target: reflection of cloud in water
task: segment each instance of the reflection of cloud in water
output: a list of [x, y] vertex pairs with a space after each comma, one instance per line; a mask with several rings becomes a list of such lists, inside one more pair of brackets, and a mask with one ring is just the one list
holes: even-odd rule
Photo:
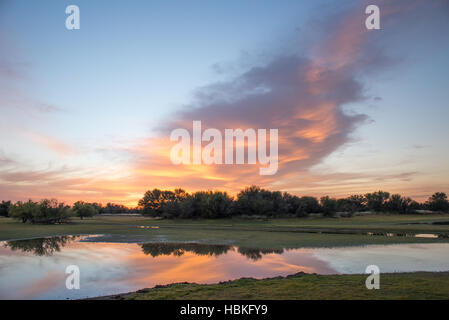
[[449, 244], [445, 243], [433, 243], [431, 244], [403, 244], [383, 246], [381, 245], [371, 245], [360, 247], [352, 247], [333, 249], [316, 249], [314, 254], [317, 258], [328, 262], [331, 267], [335, 269], [338, 273], [364, 273], [367, 265], [378, 265], [382, 273], [395, 272], [434, 271], [445, 271], [449, 270]]
[[19, 300], [28, 299], [32, 299], [40, 295], [44, 292], [50, 291], [56, 288], [61, 286], [61, 284], [65, 283], [65, 278], [62, 274], [55, 272], [49, 272], [41, 278], [34, 282], [29, 283], [25, 283], [24, 286], [15, 292], [15, 296], [11, 297], [14, 299], [21, 299]]
[[[32, 242], [22, 245], [26, 252], [4, 248], [0, 249], [0, 264], [3, 270], [0, 276], [0, 298], [11, 298], [13, 292], [23, 298], [64, 298], [68, 296], [77, 298], [130, 291], [145, 287], [178, 282], [212, 283], [246, 277], [260, 278], [291, 274], [299, 271], [310, 272], [318, 271], [313, 265], [305, 265], [314, 262], [307, 258], [307, 263], [296, 265], [287, 254], [264, 253], [247, 255], [248, 249], [240, 249], [228, 246], [219, 246], [188, 244], [178, 244], [179, 248], [172, 244], [155, 246], [152, 252], [154, 256], [145, 253], [140, 245], [120, 243], [69, 242], [59, 251], [53, 252], [51, 256], [34, 255], [30, 249]], [[70, 264], [79, 265], [81, 272], [81, 290], [73, 290], [69, 291], [65, 289], [65, 268]], [[258, 249], [249, 249], [253, 254]], [[17, 279], [11, 283], [6, 279]], [[263, 250], [263, 252], [273, 252], [273, 250]], [[158, 253], [157, 249], [164, 253]], [[323, 272], [322, 268], [317, 272]]]
[[[278, 250], [238, 248], [229, 246], [216, 246], [187, 243], [175, 244], [171, 243], [143, 245], [124, 243], [69, 242], [59, 251], [50, 256], [34, 255], [28, 244], [23, 247], [29, 252], [14, 251], [0, 245], [0, 298], [4, 299], [11, 298], [50, 299], [80, 298], [126, 292], [162, 284], [182, 282], [213, 283], [245, 277], [262, 278], [287, 275], [299, 272], [326, 274], [345, 273], [363, 273], [368, 264], [378, 264], [383, 271], [449, 270], [448, 244], [402, 245], [351, 247], [342, 248], [290, 249]], [[79, 266], [81, 271], [81, 290], [66, 290], [65, 285], [65, 267], [73, 264]]]

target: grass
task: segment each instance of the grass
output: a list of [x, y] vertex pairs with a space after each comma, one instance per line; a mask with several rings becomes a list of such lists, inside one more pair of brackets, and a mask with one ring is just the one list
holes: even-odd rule
[[[209, 244], [230, 244], [238, 246], [266, 248], [285, 248], [341, 246], [375, 244], [445, 242], [449, 242], [449, 239], [425, 239], [410, 237], [369, 236], [361, 233], [370, 232], [419, 233], [430, 233], [449, 234], [449, 225], [443, 225], [421, 224], [439, 221], [449, 221], [449, 215], [397, 215], [379, 214], [346, 218], [316, 218], [288, 219], [258, 219], [254, 220], [242, 219], [198, 220], [158, 220], [137, 216], [99, 216], [85, 220], [72, 219], [70, 224], [56, 225], [39, 225], [23, 224], [9, 218], [0, 218], [0, 240], [12, 240], [64, 235], [93, 234], [105, 234], [104, 241], [131, 242], [176, 241], [174, 242], [191, 241]], [[157, 225], [158, 229], [150, 228]]]
[[340, 300], [353, 299], [387, 300], [408, 299], [449, 299], [449, 272], [418, 272], [416, 273], [404, 273], [380, 274], [380, 290], [368, 290], [365, 285], [366, 275], [325, 275], [305, 274], [290, 276], [284, 278], [280, 277], [260, 280], [252, 279], [242, 279], [216, 284], [203, 285], [188, 283], [174, 284], [166, 286], [158, 286], [152, 289], [146, 289], [131, 293], [97, 298], [103, 299], [150, 300], [160, 299], [165, 300], [197, 300], [201, 299], [226, 300], [249, 300], [254, 299], [267, 300], [323, 300], [336, 299]]

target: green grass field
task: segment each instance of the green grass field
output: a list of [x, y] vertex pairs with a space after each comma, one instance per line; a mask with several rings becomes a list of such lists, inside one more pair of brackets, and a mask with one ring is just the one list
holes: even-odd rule
[[267, 300], [321, 300], [336, 299], [340, 300], [351, 299], [370, 300], [393, 299], [449, 299], [449, 272], [434, 273], [419, 272], [411, 273], [382, 274], [380, 278], [380, 290], [368, 290], [365, 285], [366, 275], [296, 275], [284, 278], [280, 277], [260, 280], [252, 279], [241, 279], [218, 284], [204, 285], [184, 283], [146, 289], [131, 293], [98, 298], [100, 299], [151, 300], [157, 299], [168, 300], [197, 300], [201, 299], [224, 300], [249, 300], [254, 299]]
[[434, 233], [444, 235], [449, 235], [449, 225], [434, 225], [429, 223], [440, 221], [449, 221], [449, 215], [396, 215], [380, 214], [345, 218], [263, 219], [254, 220], [244, 219], [200, 220], [159, 220], [137, 216], [99, 216], [85, 220], [72, 219], [70, 224], [54, 225], [40, 225], [24, 224], [8, 218], [0, 218], [0, 240], [12, 240], [45, 237], [59, 235], [104, 234], [103, 241], [133, 242], [174, 241], [178, 242], [189, 241], [211, 244], [230, 244], [238, 246], [272, 248], [314, 247], [401, 243], [409, 243], [448, 242], [449, 239], [428, 239], [399, 236], [390, 237], [382, 235], [368, 236], [366, 232], [384, 233], [388, 232], [413, 234], [420, 233]]

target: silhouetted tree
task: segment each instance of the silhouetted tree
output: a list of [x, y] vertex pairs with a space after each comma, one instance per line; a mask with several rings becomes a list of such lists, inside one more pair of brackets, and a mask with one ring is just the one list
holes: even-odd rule
[[357, 212], [366, 210], [367, 207], [366, 204], [367, 201], [364, 195], [350, 195], [350, 196], [346, 198], [347, 202], [347, 204], [350, 208], [349, 207], [349, 212]]
[[448, 212], [449, 210], [449, 202], [445, 193], [441, 192], [436, 192], [430, 197], [426, 203], [426, 205], [428, 209], [433, 211]]
[[286, 196], [279, 192], [272, 192], [256, 186], [250, 186], [241, 191], [237, 196], [237, 199], [235, 203], [235, 215], [249, 215], [272, 216], [278, 216], [282, 214], [287, 214], [289, 209], [288, 203], [285, 200]]
[[11, 201], [2, 201], [0, 204], [0, 216], [6, 216], [4, 217], [8, 216], [8, 210], [11, 205]]
[[154, 189], [146, 192], [141, 200], [139, 200], [139, 204], [143, 209], [143, 214], [153, 216], [162, 216], [163, 212], [163, 206], [168, 202], [176, 199], [176, 194], [171, 191], [163, 191], [158, 189]]
[[367, 208], [370, 210], [376, 211], [377, 212], [381, 211], [385, 209], [384, 207], [385, 201], [389, 199], [390, 194], [388, 192], [380, 191], [376, 191], [378, 192], [369, 193], [365, 194]]
[[423, 208], [423, 205], [414, 200], [412, 200], [409, 205], [410, 210], [413, 212], [419, 210]]
[[286, 200], [288, 208], [288, 212], [298, 217], [305, 217], [312, 213], [317, 213], [321, 211], [321, 209], [318, 201], [315, 197], [306, 196], [300, 197], [288, 195], [283, 196]]
[[405, 214], [403, 213], [408, 213], [412, 211], [411, 207], [412, 199], [410, 198], [402, 197], [401, 195], [397, 194], [393, 194], [385, 204], [385, 209], [391, 212], [395, 212]]
[[324, 216], [334, 216], [337, 211], [337, 200], [334, 198], [330, 198], [329, 196], [325, 196], [320, 198], [320, 202]]
[[251, 186], [246, 188], [238, 193], [235, 207], [236, 209], [236, 214], [243, 215], [267, 215], [271, 208], [270, 207], [271, 205], [269, 199], [265, 198], [266, 191], [257, 186]]

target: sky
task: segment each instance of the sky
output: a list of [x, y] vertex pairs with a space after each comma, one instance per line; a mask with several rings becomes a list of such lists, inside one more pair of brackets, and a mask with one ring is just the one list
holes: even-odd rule
[[[273, 1], [208, 1], [180, 0], [156, 1], [88, 0], [52, 1], [0, 0], [0, 199], [17, 201], [30, 199], [55, 198], [70, 203], [78, 200], [119, 203], [134, 206], [145, 191], [153, 188], [172, 189], [181, 187], [189, 191], [219, 189], [234, 194], [243, 187], [254, 184], [273, 190], [280, 190], [299, 195], [329, 195], [338, 197], [380, 190], [403, 194], [422, 201], [436, 191], [449, 192], [448, 139], [449, 83], [449, 3], [443, 0], [351, 1]], [[170, 160], [170, 132], [177, 128], [191, 129], [193, 120], [201, 120], [203, 128], [279, 129], [279, 170], [273, 176], [260, 176], [259, 165], [174, 165]], [[370, 3], [380, 7], [381, 30], [367, 30], [365, 9]], [[74, 4], [80, 7], [80, 30], [67, 30], [65, 7]]]

